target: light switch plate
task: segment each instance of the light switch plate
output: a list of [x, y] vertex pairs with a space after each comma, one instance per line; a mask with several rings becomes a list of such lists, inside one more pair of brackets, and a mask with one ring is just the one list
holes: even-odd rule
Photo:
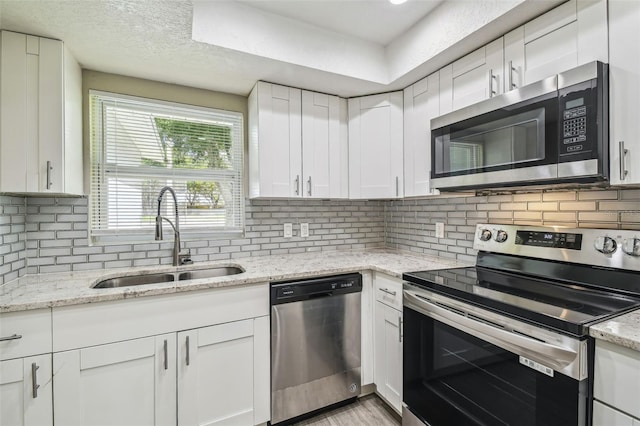
[[284, 238], [291, 238], [292, 236], [292, 232], [293, 226], [292, 228], [292, 223], [285, 223], [284, 226]]
[[444, 223], [442, 222], [436, 222], [435, 227], [435, 234], [436, 238], [444, 238]]
[[304, 238], [308, 237], [309, 235], [309, 223], [301, 223], [300, 226], [300, 236]]

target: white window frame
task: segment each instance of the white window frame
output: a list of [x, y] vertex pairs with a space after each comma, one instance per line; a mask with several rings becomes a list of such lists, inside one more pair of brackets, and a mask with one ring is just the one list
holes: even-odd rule
[[[236, 238], [244, 236], [245, 228], [244, 183], [244, 115], [240, 112], [223, 110], [179, 103], [94, 90], [90, 90], [88, 95], [102, 97], [101, 104], [114, 104], [109, 99], [127, 100], [141, 103], [140, 109], [146, 112], [166, 113], [167, 108], [176, 110], [179, 116], [196, 120], [211, 121], [211, 114], [228, 115], [233, 123], [232, 136], [232, 150], [236, 159], [234, 163], [238, 168], [230, 170], [216, 169], [198, 169], [162, 168], [150, 166], [118, 166], [106, 163], [106, 139], [103, 118], [93, 117], [93, 106], [90, 99], [90, 172], [89, 221], [88, 225], [90, 244], [116, 244], [154, 241], [155, 237], [153, 229], [143, 234], [125, 229], [106, 229], [94, 226], [94, 221], [108, 221], [108, 217], [98, 214], [99, 218], [94, 220], [98, 203], [108, 203], [108, 192], [103, 189], [108, 185], [106, 175], [117, 172], [118, 177], [135, 178], [148, 177], [163, 180], [175, 180], [220, 181], [233, 182], [232, 198], [236, 201], [234, 219], [239, 225], [231, 229], [223, 228], [212, 230], [210, 226], [200, 227], [186, 227], [184, 221], [180, 220], [180, 233], [182, 241], [223, 238]], [[173, 211], [173, 200], [170, 194], [166, 193], [161, 204], [167, 206]], [[165, 229], [165, 240], [172, 240], [173, 230]], [[93, 125], [104, 126], [97, 132], [93, 130]], [[174, 212], [166, 217], [174, 222]], [[94, 193], [97, 185], [99, 194]], [[170, 228], [165, 222], [165, 228]]]

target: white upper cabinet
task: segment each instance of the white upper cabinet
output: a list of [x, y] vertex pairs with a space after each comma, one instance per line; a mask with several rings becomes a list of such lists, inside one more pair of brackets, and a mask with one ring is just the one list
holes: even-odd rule
[[465, 56], [440, 70], [440, 114], [445, 114], [503, 93], [503, 39], [500, 38]]
[[583, 64], [596, 60], [608, 63], [607, 26], [607, 0], [595, 0], [583, 1], [571, 0], [514, 30], [504, 36], [505, 91], [509, 91], [518, 87], [535, 82]]
[[610, 53], [609, 81], [610, 89], [610, 176], [612, 184], [640, 184], [640, 122], [638, 118], [640, 114], [640, 2], [623, 0], [609, 0], [609, 21]]
[[417, 196], [436, 195], [440, 191], [430, 188], [431, 148], [430, 120], [439, 115], [439, 74], [435, 73], [404, 89], [404, 196]]
[[349, 125], [349, 196], [353, 199], [397, 198], [403, 196], [403, 92], [393, 92], [382, 94], [348, 99]]
[[0, 90], [2, 94], [0, 102], [0, 192], [68, 194], [79, 195], [83, 194], [82, 111], [82, 81], [80, 68], [61, 41], [5, 31], [0, 33], [1, 41], [0, 66]]
[[249, 97], [249, 163], [250, 197], [295, 197], [300, 195], [301, 163], [301, 90], [262, 82], [258, 82]]
[[302, 171], [304, 179], [304, 185], [301, 191], [303, 197], [320, 198], [346, 198], [348, 194], [348, 158], [347, 113], [347, 101], [336, 96], [306, 91], [302, 91]]
[[333, 96], [262, 82], [258, 82], [249, 97], [249, 177], [250, 197], [321, 198], [344, 198], [348, 197], [347, 173], [348, 161], [346, 121], [346, 100]]

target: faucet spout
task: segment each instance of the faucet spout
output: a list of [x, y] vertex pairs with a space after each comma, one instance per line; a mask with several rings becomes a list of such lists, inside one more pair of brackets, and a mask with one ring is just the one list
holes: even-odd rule
[[[180, 263], [180, 242], [179, 221], [177, 197], [175, 191], [169, 186], [165, 186], [160, 191], [158, 198], [158, 206], [155, 227], [155, 240], [158, 241], [163, 239], [162, 221], [165, 220], [170, 224], [174, 232], [173, 262], [173, 266], [178, 266]], [[172, 195], [175, 207], [175, 224], [161, 215], [161, 204], [164, 195], [168, 190]]]

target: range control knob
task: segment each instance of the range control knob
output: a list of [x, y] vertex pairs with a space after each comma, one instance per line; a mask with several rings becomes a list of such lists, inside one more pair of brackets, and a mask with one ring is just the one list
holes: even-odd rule
[[503, 230], [498, 230], [495, 237], [495, 241], [499, 243], [505, 242], [507, 240], [508, 236], [507, 232]]
[[623, 252], [627, 254], [627, 255], [636, 256], [640, 256], [640, 239], [638, 238], [629, 238], [631, 239], [626, 239], [623, 241], [622, 248]]
[[483, 241], [488, 241], [490, 240], [492, 236], [492, 232], [488, 229], [483, 229], [480, 234], [479, 238]]
[[606, 254], [611, 254], [615, 252], [617, 248], [617, 244], [615, 240], [610, 237], [602, 236], [595, 239], [594, 245], [595, 249], [600, 252]]

